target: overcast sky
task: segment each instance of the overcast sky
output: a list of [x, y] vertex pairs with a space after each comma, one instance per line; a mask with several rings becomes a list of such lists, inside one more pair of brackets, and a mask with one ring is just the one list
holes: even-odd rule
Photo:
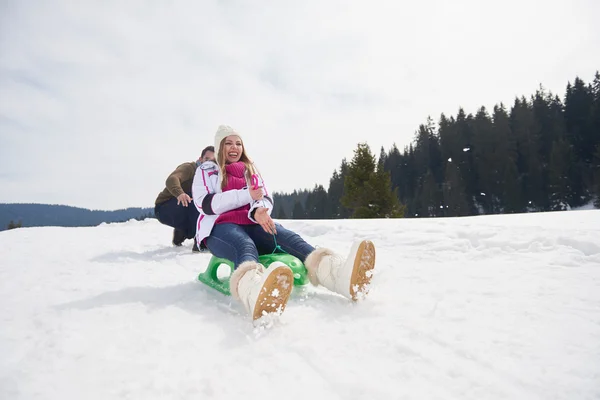
[[329, 179], [344, 157], [350, 160], [358, 142], [367, 142], [375, 154], [396, 144], [401, 149], [412, 141], [418, 126], [431, 116], [436, 122], [442, 112], [454, 116], [460, 107], [473, 114], [481, 104], [489, 108], [501, 101], [510, 106], [516, 96], [533, 94], [540, 84], [562, 97], [567, 83], [577, 76], [589, 82], [600, 65], [600, 2], [596, 0], [553, 1], [507, 0], [499, 3], [474, 0], [412, 2], [363, 0], [180, 1], [124, 0], [69, 1], [0, 0], [0, 202], [49, 203], [100, 209], [152, 206], [169, 173], [180, 163], [197, 159], [202, 148], [212, 143], [218, 124], [229, 124], [241, 132], [248, 152], [257, 164], [272, 191], [290, 191], [322, 184], [327, 190]]

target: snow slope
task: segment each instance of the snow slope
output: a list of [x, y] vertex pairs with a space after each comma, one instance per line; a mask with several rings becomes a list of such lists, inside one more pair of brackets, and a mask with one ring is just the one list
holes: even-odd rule
[[105, 225], [92, 228], [24, 228], [0, 233], [0, 399], [282, 399], [492, 399], [600, 399], [600, 210], [532, 214], [438, 219], [311, 221], [283, 221], [284, 225], [302, 234], [309, 242], [345, 253], [354, 239], [371, 238], [377, 246], [377, 267], [369, 299], [356, 305], [319, 287], [296, 291], [280, 321], [269, 329], [253, 327], [240, 305], [196, 281], [197, 274], [205, 268], [210, 255], [192, 254], [190, 240], [181, 249], [170, 246], [170, 229], [153, 220]]

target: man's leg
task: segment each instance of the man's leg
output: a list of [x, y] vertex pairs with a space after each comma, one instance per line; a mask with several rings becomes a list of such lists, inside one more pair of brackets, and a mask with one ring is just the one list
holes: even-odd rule
[[188, 227], [188, 212], [187, 208], [177, 204], [177, 198], [172, 198], [167, 201], [155, 206], [155, 214], [161, 223], [174, 228], [172, 243], [177, 246], [180, 246], [186, 238]]

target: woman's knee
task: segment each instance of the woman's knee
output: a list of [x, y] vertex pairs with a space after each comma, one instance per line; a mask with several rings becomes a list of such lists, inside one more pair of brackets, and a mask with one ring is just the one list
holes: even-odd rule
[[[207, 245], [213, 254], [221, 257], [230, 259], [236, 263], [251, 260], [258, 261], [258, 253], [256, 245], [250, 237], [242, 228], [237, 225], [231, 224], [225, 224], [221, 225], [217, 225], [207, 240]], [[217, 254], [229, 254], [227, 256]]]

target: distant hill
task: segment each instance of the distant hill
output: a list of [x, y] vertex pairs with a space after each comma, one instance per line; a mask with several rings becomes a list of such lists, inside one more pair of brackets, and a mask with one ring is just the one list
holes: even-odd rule
[[23, 227], [44, 226], [62, 226], [66, 227], [85, 226], [95, 226], [104, 222], [108, 223], [113, 222], [120, 222], [132, 219], [143, 219], [149, 217], [154, 217], [154, 208], [132, 208], [110, 211], [96, 210], [60, 205], [38, 204], [22, 204], [10, 203], [8, 204], [0, 204], [0, 230], [6, 230], [10, 222], [21, 223]]

